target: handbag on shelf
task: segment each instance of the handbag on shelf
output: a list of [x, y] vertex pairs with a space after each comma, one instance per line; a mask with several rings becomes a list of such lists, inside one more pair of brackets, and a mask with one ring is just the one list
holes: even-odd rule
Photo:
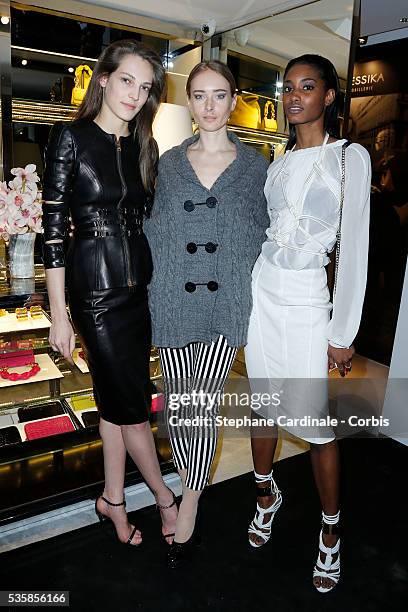
[[159, 393], [152, 395], [151, 410], [152, 413], [162, 412], [165, 408], [165, 398], [164, 394], [160, 393]]
[[62, 78], [62, 103], [66, 104], [70, 104], [71, 103], [72, 95], [72, 91], [74, 87], [75, 81], [74, 83], [74, 78], [71, 76], [67, 76], [67, 75]]
[[89, 66], [85, 65], [79, 65], [75, 71], [75, 84], [72, 90], [71, 104], [76, 106], [80, 106], [84, 98], [90, 81], [92, 76], [92, 70]]
[[264, 114], [261, 126], [261, 128], [267, 131], [271, 131], [276, 132], [277, 130], [277, 122], [275, 116], [275, 108], [274, 104], [271, 100], [267, 100], [264, 107]]
[[261, 123], [261, 111], [258, 96], [252, 94], [243, 96], [242, 94], [237, 96], [237, 101], [235, 109], [232, 112], [230, 116], [230, 124], [244, 127], [248, 127], [257, 130]]
[[64, 416], [46, 419], [29, 423], [24, 426], [24, 430], [28, 440], [32, 440], [68, 432], [75, 431], [75, 428], [69, 416]]
[[0, 428], [0, 447], [8, 445], [22, 442], [21, 436], [19, 432], [17, 427], [13, 425], [5, 428]]
[[33, 347], [30, 341], [12, 341], [10, 342], [6, 342], [0, 343], [0, 369], [19, 367], [29, 365], [35, 362]]
[[96, 409], [95, 400], [93, 394], [86, 394], [88, 395], [71, 396], [71, 402], [73, 407], [75, 411], [79, 411], [92, 409]]

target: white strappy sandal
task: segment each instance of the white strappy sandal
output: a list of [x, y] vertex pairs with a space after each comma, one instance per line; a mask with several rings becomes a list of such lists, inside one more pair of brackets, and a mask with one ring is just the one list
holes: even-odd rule
[[[332, 516], [326, 515], [322, 511], [322, 528], [319, 537], [319, 551], [317, 560], [313, 572], [313, 579], [316, 577], [327, 578], [331, 580], [333, 584], [329, 587], [315, 587], [319, 592], [324, 593], [331, 591], [338, 583], [340, 576], [340, 537], [333, 548], [326, 547], [323, 541], [323, 533], [333, 535], [339, 535], [339, 518], [340, 512]], [[321, 558], [321, 553], [326, 555], [324, 563]], [[337, 558], [333, 562], [333, 556], [337, 554]]]
[[[257, 548], [263, 546], [270, 539], [271, 533], [271, 526], [276, 513], [282, 502], [282, 496], [272, 476], [273, 470], [268, 475], [260, 475], [254, 471], [257, 486], [256, 491], [257, 497], [264, 497], [274, 495], [276, 496], [275, 500], [271, 506], [263, 509], [257, 502], [257, 508], [255, 516], [248, 529], [248, 535], [253, 534], [262, 538], [264, 543], [260, 544], [253, 541], [249, 537], [249, 544], [253, 547]], [[270, 519], [264, 523], [264, 518], [266, 514], [271, 514]], [[259, 484], [263, 484], [268, 483], [266, 486], [260, 487]]]

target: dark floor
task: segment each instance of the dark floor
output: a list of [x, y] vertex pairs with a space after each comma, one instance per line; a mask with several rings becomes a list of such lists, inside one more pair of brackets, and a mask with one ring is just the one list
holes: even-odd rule
[[248, 547], [246, 536], [247, 525], [253, 514], [255, 501], [252, 480], [250, 474], [208, 487], [202, 502], [203, 518], [203, 542], [190, 566], [177, 572], [167, 570], [163, 563], [166, 547], [159, 539], [160, 519], [151, 507], [144, 509], [131, 516], [144, 533], [143, 549], [126, 547], [116, 542], [109, 527], [96, 525], [1, 555], [1, 589], [28, 589], [70, 590], [71, 610], [80, 611], [114, 610], [120, 612], [147, 610], [154, 612], [212, 610], [263, 610], [280, 612], [295, 611], [364, 612], [407, 609], [408, 578], [406, 505], [402, 499], [406, 483], [408, 448], [388, 439], [347, 439], [340, 442], [343, 462], [342, 521], [342, 574], [340, 584], [329, 594], [319, 594], [312, 585], [311, 576], [317, 552], [320, 506], [313, 486], [308, 453], [283, 460], [276, 465], [275, 475], [283, 494], [283, 502], [273, 526], [273, 538], [263, 549], [257, 550]]

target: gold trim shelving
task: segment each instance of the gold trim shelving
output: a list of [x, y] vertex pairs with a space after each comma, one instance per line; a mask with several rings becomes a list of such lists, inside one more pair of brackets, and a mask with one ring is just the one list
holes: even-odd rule
[[[13, 122], [23, 122], [43, 124], [53, 124], [57, 121], [70, 121], [74, 118], [78, 108], [74, 106], [60, 103], [48, 102], [42, 102], [19, 99], [13, 99], [12, 104], [12, 116]], [[287, 135], [282, 133], [259, 130], [237, 126], [229, 125], [228, 129], [236, 134], [242, 141], [254, 144], [268, 144], [275, 147], [285, 145], [287, 141]]]
[[41, 102], [19, 99], [13, 99], [12, 104], [12, 118], [13, 122], [19, 122], [43, 124], [53, 124], [57, 121], [71, 121], [74, 117], [79, 107], [60, 103], [46, 102]]

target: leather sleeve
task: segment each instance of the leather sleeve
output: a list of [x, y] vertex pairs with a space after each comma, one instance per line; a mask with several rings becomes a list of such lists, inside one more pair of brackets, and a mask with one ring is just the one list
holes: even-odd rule
[[[69, 223], [69, 204], [72, 190], [76, 151], [74, 140], [71, 131], [66, 123], [59, 122], [55, 124], [51, 130], [45, 156], [45, 166], [43, 180], [43, 257], [45, 269], [65, 267], [64, 246], [64, 241], [67, 235]], [[47, 241], [62, 241], [47, 245]]]

